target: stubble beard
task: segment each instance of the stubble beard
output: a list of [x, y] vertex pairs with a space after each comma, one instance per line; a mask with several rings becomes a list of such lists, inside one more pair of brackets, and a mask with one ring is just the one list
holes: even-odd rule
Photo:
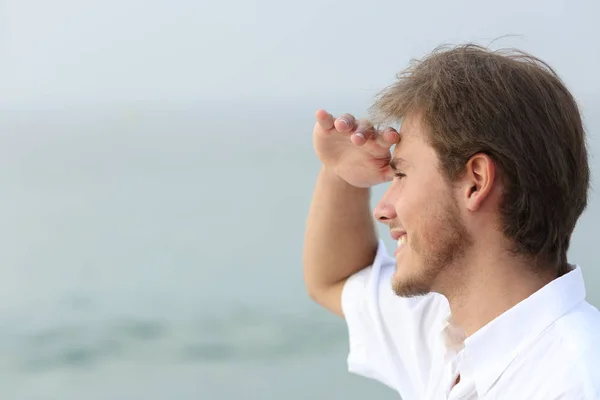
[[450, 268], [461, 259], [473, 241], [461, 220], [456, 203], [449, 203], [437, 206], [437, 212], [423, 214], [429, 215], [427, 224], [423, 225], [416, 232], [410, 243], [407, 243], [417, 256], [420, 265], [410, 265], [405, 268], [416, 269], [412, 275], [401, 280], [392, 280], [392, 287], [397, 296], [408, 298], [429, 294], [436, 284], [436, 280], [444, 270]]

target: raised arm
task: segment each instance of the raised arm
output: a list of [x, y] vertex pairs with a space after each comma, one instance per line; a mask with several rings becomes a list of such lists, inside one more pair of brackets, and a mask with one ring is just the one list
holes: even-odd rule
[[396, 131], [390, 128], [382, 132], [376, 132], [367, 120], [356, 121], [352, 115], [346, 114], [336, 119], [325, 111], [319, 110], [316, 115], [317, 120], [313, 134], [314, 147], [323, 165], [318, 176], [307, 221], [305, 236], [303, 258], [304, 278], [307, 290], [312, 299], [327, 309], [342, 317], [341, 296], [343, 285], [348, 277], [371, 264], [377, 250], [377, 238], [372, 215], [370, 209], [370, 187], [391, 179], [391, 170], [389, 166], [390, 148], [399, 139]]

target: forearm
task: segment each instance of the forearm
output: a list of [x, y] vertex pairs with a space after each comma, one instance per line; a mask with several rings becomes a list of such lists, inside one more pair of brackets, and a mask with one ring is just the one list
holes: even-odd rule
[[343, 281], [348, 277], [359, 270], [371, 264], [375, 256], [378, 243], [372, 215], [370, 209], [370, 190], [351, 186], [325, 167], [323, 167], [318, 176], [308, 216], [305, 235], [303, 257], [304, 277], [307, 288], [313, 299], [320, 292]]

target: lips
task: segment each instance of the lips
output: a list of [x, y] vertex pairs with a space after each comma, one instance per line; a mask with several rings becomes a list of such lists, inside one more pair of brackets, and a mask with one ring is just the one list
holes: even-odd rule
[[400, 239], [401, 237], [406, 235], [406, 232], [402, 230], [395, 229], [390, 231], [390, 236], [391, 234], [392, 239], [396, 241]]

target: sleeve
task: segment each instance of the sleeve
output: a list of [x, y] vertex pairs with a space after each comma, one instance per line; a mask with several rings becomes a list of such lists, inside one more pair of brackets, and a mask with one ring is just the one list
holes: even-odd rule
[[349, 277], [344, 286], [342, 293], [342, 308], [347, 326], [349, 338], [348, 370], [353, 373], [376, 380], [399, 392], [403, 399], [420, 399], [428, 384], [435, 334], [445, 319], [449, 310], [437, 296], [432, 294], [413, 298], [400, 298], [392, 290], [391, 279], [395, 269], [395, 260], [387, 254], [384, 243], [381, 239], [373, 264]]

